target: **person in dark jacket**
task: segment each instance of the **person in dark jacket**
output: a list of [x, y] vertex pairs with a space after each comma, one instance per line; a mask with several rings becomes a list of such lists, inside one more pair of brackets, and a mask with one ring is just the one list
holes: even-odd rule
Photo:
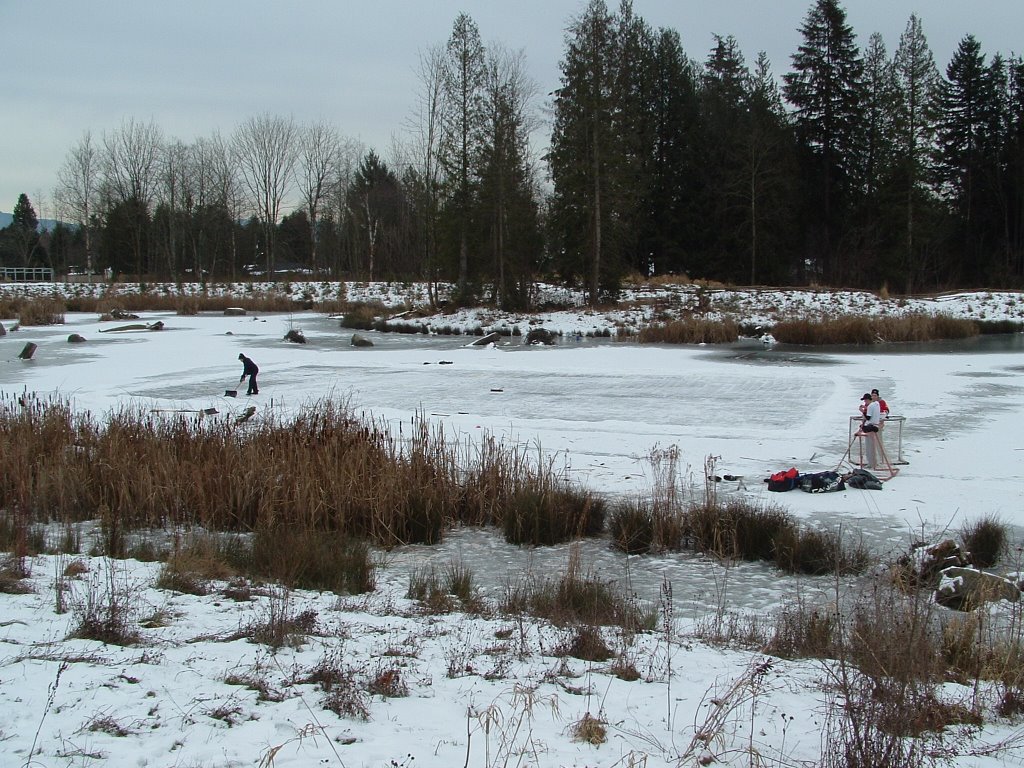
[[240, 384], [248, 375], [249, 379], [247, 395], [253, 395], [258, 394], [257, 376], [259, 369], [255, 362], [251, 359], [240, 353], [238, 358], [243, 364], [243, 371], [239, 381]]

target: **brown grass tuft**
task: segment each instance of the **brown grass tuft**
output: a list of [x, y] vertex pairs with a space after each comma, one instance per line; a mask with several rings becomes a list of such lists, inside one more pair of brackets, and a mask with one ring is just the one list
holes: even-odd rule
[[772, 328], [771, 333], [780, 343], [811, 345], [850, 344], [865, 345], [883, 342], [915, 342], [968, 338], [979, 335], [979, 326], [973, 321], [942, 315], [913, 314], [899, 317], [879, 316], [875, 317], [847, 315], [819, 320], [803, 319], [780, 322]]

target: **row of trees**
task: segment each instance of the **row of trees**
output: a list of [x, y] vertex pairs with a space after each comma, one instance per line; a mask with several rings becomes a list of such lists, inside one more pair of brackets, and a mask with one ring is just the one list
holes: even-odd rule
[[100, 268], [145, 279], [188, 279], [302, 271], [314, 274], [369, 279], [444, 279], [457, 281], [461, 293], [472, 295], [486, 282], [492, 300], [506, 306], [523, 306], [542, 253], [538, 184], [529, 146], [533, 92], [522, 55], [483, 45], [473, 20], [463, 13], [456, 20], [448, 44], [428, 49], [421, 61], [422, 96], [404, 143], [396, 144], [390, 164], [325, 123], [302, 125], [277, 115], [263, 114], [244, 121], [228, 138], [217, 134], [188, 144], [165, 137], [157, 124], [129, 120], [96, 140], [88, 130], [66, 156], [54, 195], [61, 217], [76, 227], [59, 227], [34, 257], [53, 265], [80, 264], [90, 272]]
[[1020, 59], [986, 58], [973, 36], [963, 37], [942, 78], [934, 62], [919, 17], [911, 16], [891, 58], [880, 35], [872, 35], [862, 53], [837, 0], [815, 0], [801, 28], [803, 40], [779, 86], [763, 53], [749, 70], [733, 37], [719, 38], [702, 66], [687, 60], [674, 30], [651, 30], [623, 1], [615, 14], [600, 0], [592, 0], [568, 31], [561, 89], [556, 93], [550, 164], [554, 184], [549, 223], [550, 247], [568, 274], [585, 274], [592, 296], [614, 290], [622, 271], [679, 272], [733, 282], [820, 283], [913, 291], [954, 285], [1019, 284], [1024, 276], [1024, 67]]
[[87, 132], [67, 156], [54, 194], [62, 217], [78, 228], [54, 233], [48, 255], [55, 266], [70, 259], [124, 273], [182, 278], [191, 273], [234, 277], [246, 264], [271, 273], [286, 265], [349, 278], [450, 280], [467, 296], [479, 295], [507, 308], [525, 305], [529, 283], [540, 273], [583, 284], [594, 303], [614, 295], [624, 275], [677, 273], [734, 283], [829, 284], [916, 291], [958, 285], [1019, 285], [1024, 277], [1024, 66], [1020, 58], [986, 57], [974, 37], [964, 37], [942, 76], [934, 63], [919, 17], [911, 16], [892, 56], [876, 33], [861, 51], [838, 0], [814, 0], [801, 27], [802, 41], [780, 83], [763, 52], [749, 68], [734, 38], [721, 36], [702, 63], [687, 56], [674, 29], [653, 29], [623, 0], [614, 12], [601, 0], [591, 0], [566, 30], [560, 87], [553, 95], [545, 178], [529, 144], [539, 125], [535, 87], [526, 75], [523, 54], [484, 44], [471, 17], [461, 13], [446, 44], [426, 49], [421, 58], [416, 109], [387, 162], [324, 124], [300, 125], [271, 113], [248, 119], [229, 138], [216, 135], [187, 144], [165, 138], [157, 125], [129, 120], [97, 141]]

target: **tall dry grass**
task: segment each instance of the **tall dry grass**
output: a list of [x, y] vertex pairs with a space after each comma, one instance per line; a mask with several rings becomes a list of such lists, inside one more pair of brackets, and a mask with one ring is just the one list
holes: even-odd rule
[[853, 344], [864, 345], [885, 342], [915, 342], [970, 338], [981, 333], [978, 324], [973, 321], [942, 315], [913, 314], [899, 317], [846, 315], [818, 320], [804, 319], [780, 322], [774, 326], [771, 332], [778, 342], [805, 345]]
[[63, 299], [52, 297], [42, 297], [29, 299], [16, 299], [4, 302], [4, 306], [0, 306], [0, 316], [16, 316], [21, 326], [34, 326], [59, 325], [64, 323], [66, 307]]
[[[503, 526], [513, 512], [524, 543], [542, 543], [529, 534], [547, 536], [560, 525], [568, 535], [591, 535], [601, 529], [603, 505], [584, 491], [568, 487], [551, 467], [533, 467], [519, 451], [485, 440], [479, 448], [452, 443], [441, 429], [416, 416], [397, 427], [354, 418], [343, 405], [328, 400], [310, 405], [288, 422], [271, 418], [237, 424], [233, 420], [183, 415], [168, 417], [128, 407], [109, 414], [101, 424], [92, 415], [75, 413], [59, 398], [0, 398], [0, 463], [15, 469], [0, 477], [0, 509], [22, 510], [29, 520], [76, 521], [101, 517], [110, 555], [123, 550], [125, 530], [185, 525], [217, 531], [301, 531], [368, 541], [383, 548], [409, 543], [437, 543], [447, 526], [458, 524]], [[526, 522], [531, 516], [550, 519], [541, 527]]]
[[103, 316], [117, 309], [129, 312], [154, 311], [173, 311], [180, 315], [193, 315], [203, 312], [222, 312], [229, 307], [241, 307], [250, 312], [289, 312], [314, 308], [322, 312], [345, 312], [353, 306], [342, 298], [314, 298], [310, 296], [294, 298], [284, 291], [251, 291], [229, 295], [211, 292], [181, 293], [168, 290], [133, 292], [112, 289], [101, 295], [75, 295], [64, 298], [44, 297], [20, 297], [0, 298], [0, 317], [15, 317], [25, 326], [64, 323], [64, 312], [94, 312]]
[[644, 327], [637, 333], [636, 340], [642, 343], [697, 344], [709, 344], [728, 343], [736, 341], [740, 334], [739, 324], [731, 320], [712, 320], [694, 317], [662, 323], [657, 323]]

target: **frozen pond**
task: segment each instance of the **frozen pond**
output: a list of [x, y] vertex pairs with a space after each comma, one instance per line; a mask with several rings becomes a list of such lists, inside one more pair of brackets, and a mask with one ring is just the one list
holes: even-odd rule
[[[491, 348], [466, 347], [477, 337], [357, 332], [373, 341], [373, 348], [355, 348], [337, 319], [309, 313], [240, 317], [145, 313], [142, 322], [163, 319], [166, 331], [114, 333], [94, 315], [68, 314], [64, 326], [25, 328], [0, 339], [0, 390], [7, 394], [24, 391], [59, 394], [96, 413], [129, 404], [164, 409], [216, 408], [226, 418], [252, 403], [261, 413], [281, 417], [329, 398], [344, 399], [354, 411], [398, 428], [420, 416], [442, 427], [469, 450], [486, 435], [509, 442], [606, 498], [650, 494], [662, 471], [651, 456], [669, 446], [678, 447], [678, 472], [687, 494], [703, 493], [705, 462], [713, 458], [716, 473], [742, 476], [744, 483], [721, 483], [719, 494], [740, 494], [754, 502], [777, 503], [804, 524], [838, 530], [885, 557], [904, 552], [913, 537], [954, 531], [968, 518], [994, 513], [1020, 534], [1023, 443], [1017, 426], [1024, 403], [1024, 334], [953, 343], [822, 349], [765, 346], [752, 340], [712, 347], [673, 347], [569, 336], [553, 347], [527, 347], [521, 337], [507, 337]], [[731, 609], [758, 611], [777, 605], [797, 590], [830, 591], [833, 579], [788, 579], [764, 564], [725, 565], [691, 554], [628, 558], [610, 549], [605, 539], [580, 543], [583, 565], [604, 579], [617, 581], [644, 599], [656, 599], [663, 580], [671, 581], [677, 604], [698, 615], [726, 602]], [[863, 391], [877, 386], [906, 424], [902, 449], [908, 462], [881, 492], [768, 494], [762, 482], [769, 473], [795, 465], [802, 473], [836, 468], [849, 445], [849, 420]], [[407, 547], [384, 554], [387, 578], [407, 579], [410, 569], [463, 561], [489, 595], [526, 574], [561, 574], [569, 558], [569, 546], [525, 549], [505, 544], [498, 532], [457, 529], [437, 548]], [[259, 397], [225, 398], [224, 389], [237, 387], [242, 351], [261, 365]], [[301, 329], [310, 343], [289, 345], [282, 337], [289, 328]], [[28, 340], [40, 345], [32, 361], [16, 359]], [[72, 331], [85, 336], [86, 344], [66, 343]]]

